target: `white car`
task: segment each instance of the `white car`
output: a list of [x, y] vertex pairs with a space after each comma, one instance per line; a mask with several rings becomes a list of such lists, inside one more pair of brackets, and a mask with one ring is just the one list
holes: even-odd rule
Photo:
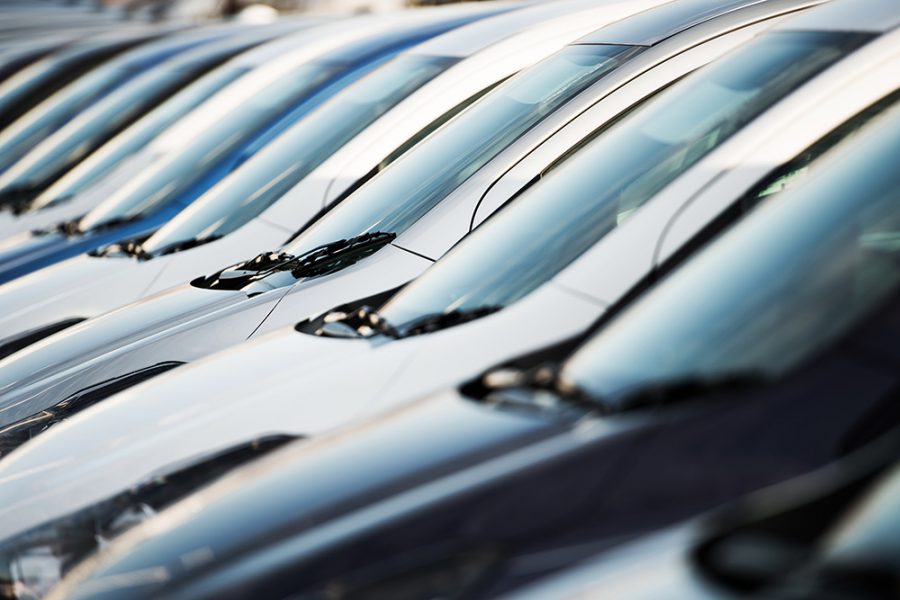
[[517, 190], [495, 182], [535, 147], [551, 148], [554, 160], [572, 146], [543, 144], [558, 129], [582, 113], [575, 130], [585, 135], [584, 122], [594, 119], [594, 129], [677, 78], [752, 37], [782, 15], [816, 3], [792, 0], [720, 2], [670, 3], [611, 25], [511, 78], [374, 177], [306, 229], [281, 252], [273, 252], [69, 328], [0, 361], [0, 423], [11, 424], [89, 388], [94, 399], [170, 368], [352, 300], [386, 292], [416, 277]]
[[280, 136], [144, 242], [120, 245], [101, 253], [80, 256], [22, 278], [0, 288], [0, 338], [39, 328], [48, 334], [62, 324], [101, 314], [281, 244], [326, 206], [421, 137], [497, 83], [599, 26], [662, 0], [623, 1], [619, 0], [569, 0], [548, 3], [487, 19], [450, 32], [405, 52], [343, 91]]
[[[0, 462], [0, 537], [28, 527], [99, 500], [173, 464], [270, 434], [313, 435], [457, 382], [494, 363], [582, 332], [639, 280], [669, 258], [751, 189], [765, 183], [765, 192], [772, 191], [771, 170], [786, 164], [792, 174], [800, 167], [791, 161], [823, 136], [898, 87], [898, 33], [887, 34], [839, 60], [868, 35], [822, 30], [822, 13], [792, 22], [669, 90], [592, 141], [446, 257], [442, 263], [389, 302], [382, 314], [410, 315], [404, 298], [412, 298], [412, 324], [426, 327], [416, 332], [398, 317], [399, 332], [414, 334], [395, 340], [389, 335], [337, 339], [284, 331], [136, 387], [51, 429]], [[77, 398], [18, 430], [27, 440], [32, 423], [51, 424], [81, 400]], [[418, 316], [449, 305], [462, 307], [443, 324], [432, 318], [430, 326]], [[525, 250], [538, 222], [546, 222], [560, 221], [533, 250]], [[477, 258], [493, 246], [500, 256], [480, 270]], [[553, 245], [561, 236], [573, 234], [573, 221], [585, 236]], [[801, 55], [807, 58], [806, 70], [784, 69]], [[500, 282], [490, 278], [499, 263], [510, 265]], [[534, 259], [539, 252], [558, 252], [555, 262]], [[463, 312], [469, 291], [475, 312]], [[862, 27], [887, 27], [889, 14], [881, 13], [881, 24]], [[648, 172], [643, 169], [649, 159], [662, 167]], [[598, 127], [583, 121], [580, 136]], [[709, 108], [729, 99], [712, 118]], [[717, 149], [705, 147], [712, 138], [722, 142]], [[448, 298], [446, 292], [461, 281], [461, 288]], [[489, 288], [478, 287], [481, 277], [491, 282]], [[774, 173], [776, 186], [784, 181], [781, 173]], [[679, 160], [702, 148], [682, 165]], [[544, 154], [546, 168], [555, 159]]]
[[19, 216], [4, 212], [0, 213], [0, 240], [46, 227], [84, 215], [104, 201], [109, 201], [128, 184], [149, 176], [150, 166], [157, 168], [168, 159], [170, 165], [186, 160], [177, 153], [215, 153], [219, 146], [240, 132], [244, 120], [255, 113], [272, 112], [276, 107], [267, 104], [266, 99], [275, 100], [278, 93], [284, 94], [291, 81], [300, 84], [305, 77], [311, 84], [335, 68], [327, 59], [336, 50], [401, 25], [425, 22], [438, 16], [439, 12], [427, 11], [420, 17], [357, 17], [318, 26], [281, 38], [238, 56], [171, 98], [101, 148], [33, 200], [31, 209]]

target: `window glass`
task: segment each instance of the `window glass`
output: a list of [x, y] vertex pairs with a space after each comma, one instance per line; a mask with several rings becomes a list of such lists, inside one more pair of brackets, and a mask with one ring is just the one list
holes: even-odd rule
[[611, 400], [645, 386], [672, 380], [750, 375], [773, 378], [795, 368], [849, 330], [900, 288], [900, 171], [893, 167], [900, 145], [900, 109], [894, 108], [823, 158], [814, 177], [767, 203], [689, 262], [676, 273], [577, 351], [564, 367], [564, 378], [597, 395]]
[[640, 49], [623, 46], [571, 46], [507, 81], [422, 142], [411, 152], [400, 158], [313, 225], [286, 248], [289, 253], [300, 254], [323, 244], [373, 231], [399, 233], [424, 214], [444, 197], [529, 129], [573, 96], [602, 77]]
[[169, 140], [179, 145], [119, 192], [87, 214], [78, 225], [82, 231], [87, 230], [107, 222], [137, 217], [165, 204], [187, 189], [216, 167], [220, 160], [249, 140], [280, 114], [297, 104], [305, 96], [332, 75], [337, 68], [333, 65], [305, 64], [289, 75], [284, 76], [217, 120], [215, 126], [198, 131], [188, 140]]
[[325, 104], [289, 129], [144, 243], [143, 250], [151, 253], [190, 240], [198, 240], [226, 235], [258, 215], [358, 133], [415, 90], [453, 64], [454, 59], [442, 57], [410, 56], [395, 59], [345, 89]]
[[845, 39], [841, 35], [771, 34], [760, 39], [667, 89], [556, 165], [544, 179], [488, 221], [386, 305], [381, 314], [396, 327], [432, 314], [488, 308], [501, 308], [523, 297], [550, 278], [625, 220], [656, 193], [758, 115], [840, 57]]
[[0, 134], [0, 168], [6, 169], [17, 160], [40, 140], [60, 126], [67, 119], [87, 106], [90, 102], [104, 94], [131, 73], [128, 69], [116, 64], [107, 64], [89, 72], [24, 115]]
[[4, 182], [14, 178], [14, 184], [18, 187], [37, 186], [73, 164], [93, 150], [115, 131], [125, 126], [141, 112], [181, 82], [189, 78], [189, 74], [166, 69], [155, 69], [138, 78], [129, 85], [123, 86], [81, 113], [56, 133], [43, 141], [27, 154], [4, 175]]
[[249, 71], [245, 68], [223, 67], [211, 72], [174, 95], [109, 142], [49, 188], [37, 198], [34, 204], [35, 209], [51, 206], [72, 197], [108, 173], [123, 159], [141, 149], [165, 129], [231, 83]]

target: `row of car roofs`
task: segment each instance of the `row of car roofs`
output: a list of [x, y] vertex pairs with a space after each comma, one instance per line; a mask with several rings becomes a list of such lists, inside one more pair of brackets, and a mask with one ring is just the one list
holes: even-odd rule
[[547, 2], [490, 1], [349, 17], [287, 16], [266, 25], [243, 22], [136, 24], [47, 2], [0, 8], [0, 131], [0, 596], [14, 598], [891, 598], [897, 593], [900, 528], [897, 485], [900, 262], [900, 106], [900, 7], [894, 0], [555, 0]]

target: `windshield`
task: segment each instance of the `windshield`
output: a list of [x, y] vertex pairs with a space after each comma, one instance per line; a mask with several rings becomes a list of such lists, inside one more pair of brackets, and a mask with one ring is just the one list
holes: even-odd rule
[[557, 166], [522, 197], [487, 222], [383, 307], [382, 317], [399, 329], [427, 315], [507, 306], [541, 285], [624, 221], [658, 191], [799, 85], [840, 58], [843, 39], [840, 35], [776, 34], [762, 37], [720, 61], [700, 71], [662, 93], [595, 138]]
[[[225, 114], [219, 114], [214, 122], [193, 134], [188, 140], [178, 139], [171, 129], [160, 143], [168, 150], [162, 158], [85, 216], [78, 225], [81, 230], [86, 231], [108, 222], [139, 217], [174, 199], [216, 167], [221, 160], [250, 140], [281, 114], [298, 104], [302, 99], [337, 70], [338, 66], [326, 64], [305, 64], [289, 74], [280, 77]], [[179, 129], [175, 133], [180, 135], [185, 130]]]
[[54, 205], [72, 197], [107, 174], [124, 158], [136, 152], [152, 141], [161, 132], [231, 83], [248, 72], [248, 68], [221, 67], [199, 79], [167, 100], [134, 124], [103, 146], [41, 194], [34, 202], [33, 209], [39, 209]]
[[825, 156], [814, 177], [765, 205], [709, 247], [575, 353], [564, 367], [563, 378], [607, 400], [657, 382], [699, 378], [713, 380], [747, 372], [773, 379], [801, 364], [851, 329], [892, 295], [900, 285], [900, 171], [894, 167], [900, 148], [900, 109], [895, 108]]
[[397, 58], [345, 89], [324, 105], [291, 128], [143, 244], [143, 249], [150, 253], [190, 240], [200, 240], [226, 235], [259, 214], [318, 166], [346, 142], [411, 93], [454, 63], [455, 59], [443, 57], [411, 56]]
[[121, 87], [83, 112], [61, 129], [43, 141], [4, 174], [1, 183], [18, 187], [40, 187], [93, 151], [115, 132], [124, 128], [146, 110], [165, 97], [180, 85], [196, 76], [205, 65], [200, 65], [195, 69], [153, 69], [126, 86]]
[[129, 69], [119, 65], [105, 65], [92, 70], [27, 113], [3, 131], [0, 136], [0, 169], [6, 169], [44, 137], [65, 122], [67, 118], [88, 106], [91, 101], [104, 94], [129, 74]]
[[573, 46], [565, 49], [501, 85], [422, 142], [413, 150], [396, 161], [308, 229], [286, 248], [288, 253], [301, 254], [327, 243], [373, 231], [399, 233], [423, 215], [443, 198], [525, 132], [576, 94], [601, 78], [640, 49], [624, 46]]

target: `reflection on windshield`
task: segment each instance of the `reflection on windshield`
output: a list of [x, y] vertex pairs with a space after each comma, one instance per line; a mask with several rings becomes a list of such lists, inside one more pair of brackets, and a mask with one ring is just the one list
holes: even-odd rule
[[6, 169], [17, 160], [39, 140], [57, 128], [64, 119], [81, 110], [124, 79], [129, 73], [128, 69], [117, 64], [110, 64], [98, 68], [81, 77], [75, 82], [33, 109], [0, 134], [0, 170]]
[[164, 97], [181, 83], [189, 80], [196, 72], [192, 69], [160, 69], [152, 69], [129, 85], [121, 87], [83, 112], [56, 133], [45, 139], [5, 173], [2, 179], [3, 184], [29, 188], [45, 186], [48, 181], [65, 171], [104, 142], [111, 135], [125, 127], [142, 112]]
[[220, 237], [233, 231], [263, 211], [355, 135], [415, 90], [454, 63], [454, 58], [411, 56], [397, 58], [349, 87], [280, 136], [245, 164], [143, 244], [143, 249], [150, 253], [187, 241]]
[[793, 369], [852, 328], [900, 288], [900, 171], [893, 167], [900, 148], [900, 109], [893, 109], [825, 157], [814, 178], [765, 205], [698, 256], [576, 352], [564, 368], [563, 377], [596, 395], [611, 399], [660, 381], [700, 379], [713, 380], [731, 373], [758, 373], [771, 379]]
[[776, 34], [765, 36], [713, 66], [703, 70], [661, 94], [600, 135], [557, 166], [531, 190], [477, 230], [387, 304], [380, 314], [397, 328], [424, 315], [510, 305], [542, 284], [624, 221], [655, 194], [774, 103], [842, 56], [843, 37], [834, 35]]
[[[118, 192], [86, 215], [79, 224], [81, 231], [87, 231], [108, 222], [134, 218], [153, 210], [171, 200], [197, 182], [207, 173], [216, 167], [221, 159], [238, 148], [285, 111], [296, 105], [302, 98], [333, 74], [337, 66], [324, 64], [305, 64], [293, 72], [267, 85], [265, 89], [217, 120], [214, 125], [196, 133], [189, 141], [171, 139], [166, 141], [178, 145], [151, 168], [147, 169]], [[161, 145], [167, 140], [160, 140]]]
[[167, 100], [136, 123], [107, 143], [50, 187], [36, 199], [33, 208], [39, 209], [51, 206], [70, 198], [82, 191], [108, 173], [124, 158], [138, 151], [153, 140], [161, 132], [231, 83], [248, 72], [248, 68], [222, 67], [206, 75]]
[[511, 79], [500, 86], [388, 167], [297, 238], [286, 250], [293, 254], [300, 254], [325, 243], [371, 231], [401, 232], [525, 132], [576, 94], [598, 80], [640, 49], [624, 46], [571, 46]]

